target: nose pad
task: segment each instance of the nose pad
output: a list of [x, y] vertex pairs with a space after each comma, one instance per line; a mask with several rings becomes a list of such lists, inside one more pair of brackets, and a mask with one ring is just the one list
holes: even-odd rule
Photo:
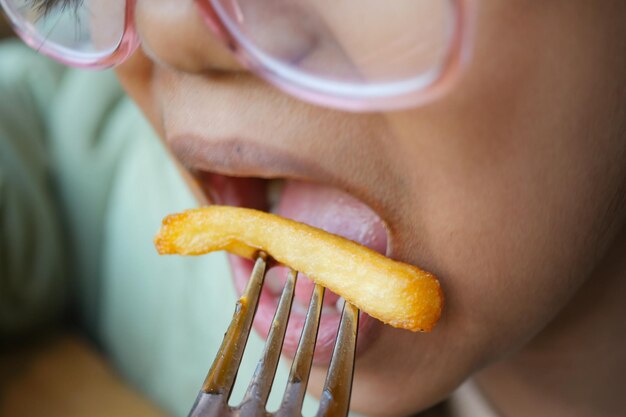
[[136, 7], [136, 28], [142, 43], [145, 54], [157, 63], [180, 71], [196, 73], [209, 71], [228, 72], [242, 71], [244, 69], [236, 59], [228, 48], [209, 27], [204, 21], [194, 0], [138, 0]]

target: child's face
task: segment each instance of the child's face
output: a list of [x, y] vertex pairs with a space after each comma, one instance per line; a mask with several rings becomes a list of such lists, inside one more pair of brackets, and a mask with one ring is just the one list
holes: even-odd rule
[[[624, 175], [624, 145], [617, 130], [621, 96], [615, 92], [624, 86], [624, 74], [613, 61], [624, 59], [624, 35], [605, 28], [620, 28], [620, 13], [611, 13], [610, 1], [481, 1], [473, 59], [454, 90], [434, 103], [406, 111], [383, 114], [350, 114], [308, 105], [283, 94], [242, 69], [202, 24], [192, 1], [138, 1], [137, 24], [144, 48], [118, 70], [120, 79], [177, 157], [194, 169], [231, 176], [297, 179], [343, 190], [370, 206], [384, 220], [388, 233], [387, 255], [428, 269], [440, 277], [446, 296], [446, 309], [441, 321], [432, 334], [416, 334], [383, 326], [375, 340], [361, 351], [357, 364], [352, 407], [376, 415], [401, 415], [420, 410], [443, 398], [471, 372], [521, 348], [558, 313], [594, 267], [623, 214], [613, 202]], [[313, 371], [312, 391], [320, 393], [325, 370], [324, 365]], [[315, 192], [326, 193], [325, 189], [314, 187], [306, 196], [314, 203]]]

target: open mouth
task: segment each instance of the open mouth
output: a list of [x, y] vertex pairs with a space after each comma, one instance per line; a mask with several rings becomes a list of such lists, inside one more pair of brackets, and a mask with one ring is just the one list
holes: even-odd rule
[[[272, 213], [304, 223], [344, 237], [366, 246], [382, 254], [386, 254], [388, 237], [384, 223], [374, 211], [351, 195], [337, 189], [309, 182], [290, 180], [231, 177], [202, 171], [194, 173], [205, 194], [212, 203], [223, 205], [252, 208]], [[343, 305], [343, 298], [326, 289], [314, 359], [317, 364], [327, 363], [331, 357]], [[254, 323], [255, 330], [263, 337], [267, 337], [280, 295], [287, 278], [287, 267], [276, 266], [268, 271], [261, 295]], [[282, 352], [290, 356], [295, 354], [305, 319], [307, 309], [314, 285], [305, 275], [299, 274], [294, 300]], [[236, 290], [241, 296], [247, 284], [253, 267], [253, 261], [229, 255]], [[381, 323], [361, 312], [357, 350], [357, 354], [363, 352], [373, 341]]]

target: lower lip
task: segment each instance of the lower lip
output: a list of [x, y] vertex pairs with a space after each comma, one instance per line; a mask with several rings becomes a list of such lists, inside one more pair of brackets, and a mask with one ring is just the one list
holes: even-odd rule
[[[339, 311], [325, 312], [321, 317], [315, 350], [314, 363], [318, 365], [326, 365], [331, 359], [341, 315]], [[272, 292], [268, 285], [264, 285], [261, 294], [253, 325], [255, 329], [263, 338], [267, 338], [280, 295]], [[295, 355], [306, 316], [306, 312], [301, 309], [292, 308], [283, 345], [283, 354], [291, 357]], [[359, 329], [357, 343], [357, 355], [361, 354], [371, 344], [382, 325], [381, 323], [362, 312], [359, 319]], [[228, 255], [233, 274], [234, 281], [238, 294], [242, 295], [249, 280], [253, 266], [253, 262], [233, 255]], [[294, 304], [298, 302], [294, 300]]]

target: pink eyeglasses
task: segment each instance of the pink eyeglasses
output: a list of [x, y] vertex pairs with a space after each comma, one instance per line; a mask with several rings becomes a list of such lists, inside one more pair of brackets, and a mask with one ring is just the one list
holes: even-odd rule
[[[469, 54], [474, 0], [187, 0], [195, 2], [206, 23], [247, 68], [286, 92], [299, 98], [319, 105], [351, 111], [372, 111], [400, 109], [415, 106], [433, 99], [449, 89]], [[0, 0], [0, 5], [22, 39], [32, 48], [67, 65], [86, 68], [105, 68], [120, 64], [132, 54], [141, 42], [133, 25], [136, 0]]]

